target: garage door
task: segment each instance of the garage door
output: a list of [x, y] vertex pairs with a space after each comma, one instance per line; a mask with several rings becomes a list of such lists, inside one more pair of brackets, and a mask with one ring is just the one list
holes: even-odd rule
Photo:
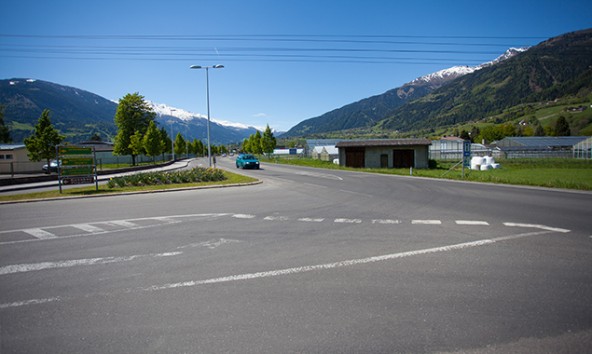
[[414, 167], [414, 150], [410, 149], [406, 150], [393, 150], [393, 168], [405, 168]]
[[346, 161], [345, 165], [348, 167], [358, 168], [362, 168], [365, 167], [365, 149], [363, 148], [346, 148], [345, 153], [346, 157]]

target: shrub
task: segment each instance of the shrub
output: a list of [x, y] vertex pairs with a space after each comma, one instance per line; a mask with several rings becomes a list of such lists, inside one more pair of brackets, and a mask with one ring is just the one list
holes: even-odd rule
[[122, 188], [128, 186], [145, 186], [167, 184], [197, 183], [204, 182], [221, 181], [227, 179], [222, 170], [211, 168], [206, 169], [199, 167], [190, 170], [163, 172], [152, 172], [142, 173], [126, 176], [111, 178], [107, 184], [108, 188], [113, 188], [117, 187]]

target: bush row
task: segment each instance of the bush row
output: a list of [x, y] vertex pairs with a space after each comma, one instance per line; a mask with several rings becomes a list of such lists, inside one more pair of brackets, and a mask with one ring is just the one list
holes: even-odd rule
[[126, 176], [111, 178], [107, 184], [109, 188], [136, 186], [144, 186], [157, 185], [176, 184], [220, 181], [227, 179], [222, 170], [213, 168], [206, 168], [199, 167], [189, 170], [162, 172], [147, 172]]

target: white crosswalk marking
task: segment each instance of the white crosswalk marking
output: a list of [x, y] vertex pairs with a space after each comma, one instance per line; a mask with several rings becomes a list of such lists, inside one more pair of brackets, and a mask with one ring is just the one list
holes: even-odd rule
[[140, 226], [136, 224], [128, 221], [123, 220], [120, 220], [116, 221], [112, 221], [108, 223], [127, 228], [132, 228]]
[[37, 228], [33, 229], [26, 229], [22, 231], [38, 239], [53, 239], [58, 237], [56, 235], [41, 229]]
[[104, 232], [105, 230], [96, 226], [88, 224], [76, 224], [71, 226], [87, 232], [92, 233], [97, 233]]

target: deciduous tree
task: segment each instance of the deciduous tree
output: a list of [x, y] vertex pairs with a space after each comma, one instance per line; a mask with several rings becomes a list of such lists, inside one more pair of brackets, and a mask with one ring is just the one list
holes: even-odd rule
[[144, 135], [151, 121], [154, 121], [155, 115], [152, 109], [138, 92], [133, 94], [128, 94], [119, 101], [115, 117], [115, 122], [118, 128], [117, 134], [115, 138], [114, 149], [115, 154], [132, 156], [132, 163], [134, 166], [137, 154], [134, 154], [130, 146], [132, 136], [138, 131], [142, 137]]

